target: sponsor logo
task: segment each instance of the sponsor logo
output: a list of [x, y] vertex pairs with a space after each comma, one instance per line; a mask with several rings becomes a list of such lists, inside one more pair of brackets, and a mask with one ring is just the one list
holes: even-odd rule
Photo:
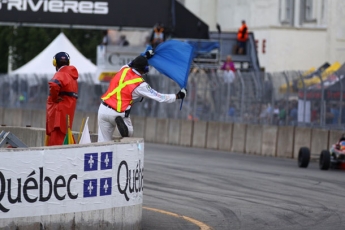
[[15, 10], [29, 12], [27, 11], [36, 12], [41, 11], [45, 12], [60, 13], [65, 13], [88, 14], [108, 14], [109, 11], [108, 6], [108, 2], [104, 2], [98, 1], [95, 2], [91, 1], [84, 1], [64, 0], [66, 1], [58, 0], [0, 0], [0, 10], [5, 10], [10, 11]]
[[148, 90], [151, 95], [152, 93], [152, 95], [162, 99], [162, 100], [166, 100], [166, 96], [159, 93], [153, 89], [148, 85], [147, 86], [147, 90]]
[[107, 63], [111, 66], [118, 66], [120, 67], [126, 65], [132, 61], [136, 56], [134, 54], [133, 56], [129, 55], [124, 55], [120, 53], [110, 53], [107, 57]]

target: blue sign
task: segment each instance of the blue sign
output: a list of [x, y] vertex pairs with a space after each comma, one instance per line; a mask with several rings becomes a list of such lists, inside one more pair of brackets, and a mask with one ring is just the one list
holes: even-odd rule
[[90, 179], [88, 180], [84, 180], [84, 186], [83, 193], [84, 197], [96, 197], [97, 195], [97, 179]]
[[100, 164], [101, 170], [113, 169], [112, 168], [112, 166], [113, 152], [101, 152], [101, 166]]
[[93, 171], [98, 170], [98, 153], [88, 153], [84, 155], [84, 171]]
[[100, 196], [102, 196], [111, 195], [112, 191], [112, 178], [110, 177], [106, 178], [101, 178], [100, 181]]

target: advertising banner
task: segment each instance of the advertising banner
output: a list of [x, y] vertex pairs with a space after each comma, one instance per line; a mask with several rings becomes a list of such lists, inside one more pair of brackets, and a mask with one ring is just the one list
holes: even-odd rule
[[74, 0], [0, 0], [0, 22], [36, 23], [34, 24], [42, 23], [46, 24], [99, 26], [118, 27], [116, 26], [127, 27], [147, 27], [151, 28], [155, 23], [161, 19], [168, 20], [166, 15], [170, 15], [170, 1], [145, 0], [147, 1], [131, 0], [122, 1], [118, 0], [92, 0], [88, 1]]
[[121, 30], [124, 28], [152, 28], [156, 23], [160, 22], [165, 25], [166, 32], [171, 33], [174, 37], [185, 38], [208, 39], [208, 26], [176, 0], [124, 0], [33, 0], [0, 0], [0, 24], [18, 24], [26, 26], [40, 26], [57, 27], [80, 28], [108, 29], [117, 28]]
[[142, 204], [143, 194], [144, 148], [144, 142], [135, 142], [137, 143], [81, 147], [68, 147], [60, 149], [29, 150], [5, 152], [0, 152], [0, 219], [4, 218], [25, 217], [89, 211]]

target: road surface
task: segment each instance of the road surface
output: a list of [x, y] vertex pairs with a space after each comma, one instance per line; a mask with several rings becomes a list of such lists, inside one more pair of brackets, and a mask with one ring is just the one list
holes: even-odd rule
[[196, 229], [209, 230], [251, 230], [255, 229], [262, 230], [322, 230], [345, 229], [345, 172], [336, 170], [320, 171], [316, 162], [312, 162], [307, 169], [298, 168], [296, 160], [210, 150], [145, 143], [144, 175], [143, 219], [142, 230], [192, 230]]

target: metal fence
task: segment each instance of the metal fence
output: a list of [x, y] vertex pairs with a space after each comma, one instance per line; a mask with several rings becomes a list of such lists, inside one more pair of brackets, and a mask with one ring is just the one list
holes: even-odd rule
[[[302, 71], [290, 71], [273, 73], [237, 72], [233, 82], [229, 83], [224, 79], [222, 71], [217, 68], [209, 68], [205, 69], [194, 67], [189, 75], [187, 96], [183, 101], [182, 108], [180, 103], [167, 104], [145, 99], [141, 102], [135, 102], [131, 114], [136, 115], [163, 118], [169, 118], [242, 123], [281, 125], [294, 125], [345, 130], [344, 76], [336, 72], [332, 73], [332, 77], [336, 80], [339, 88], [335, 91], [327, 91], [327, 82], [319, 76], [313, 77], [313, 85], [320, 85], [313, 93], [316, 98], [310, 98], [309, 92], [311, 85], [310, 80], [304, 80]], [[0, 75], [0, 106], [7, 108], [45, 109], [48, 92], [48, 81], [52, 76], [27, 75], [21, 76]], [[97, 112], [101, 96], [107, 88], [108, 84], [94, 84], [92, 76], [87, 74], [79, 76], [79, 97], [76, 110], [88, 112]], [[162, 93], [177, 93], [179, 89], [178, 85], [170, 79], [153, 71], [144, 79], [156, 90]]]

